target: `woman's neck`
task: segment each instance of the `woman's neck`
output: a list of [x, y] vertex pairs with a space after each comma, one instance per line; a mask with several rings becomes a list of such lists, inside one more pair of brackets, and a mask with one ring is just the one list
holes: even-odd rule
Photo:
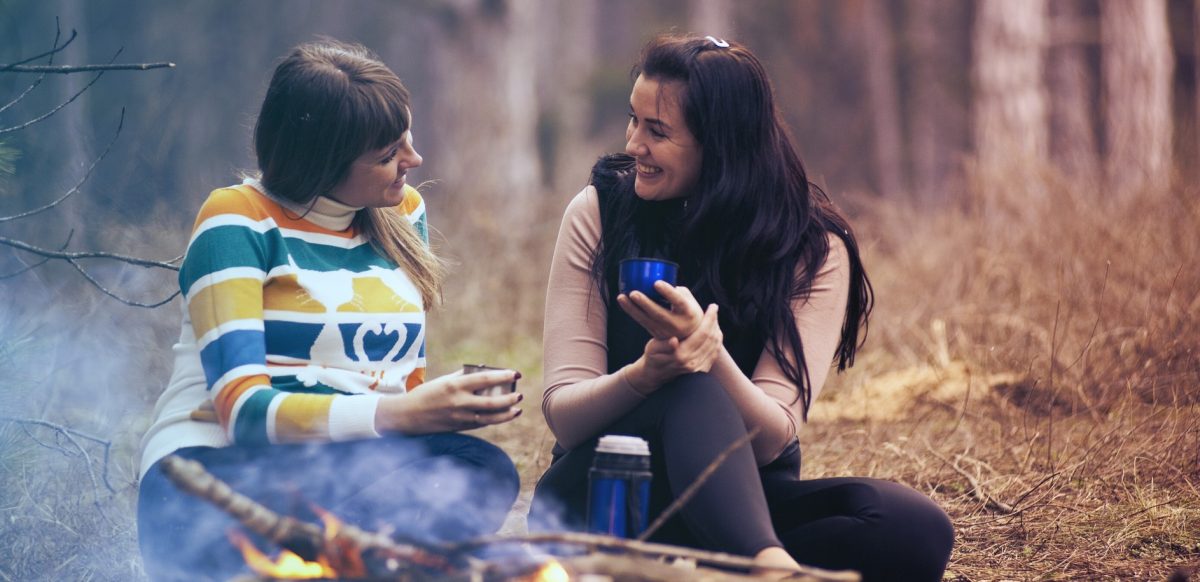
[[242, 183], [254, 188], [277, 203], [307, 220], [317, 225], [330, 230], [341, 231], [349, 228], [357, 212], [360, 208], [347, 205], [326, 196], [319, 196], [314, 200], [304, 204], [300, 204], [269, 192], [259, 180], [252, 178], [246, 178]]

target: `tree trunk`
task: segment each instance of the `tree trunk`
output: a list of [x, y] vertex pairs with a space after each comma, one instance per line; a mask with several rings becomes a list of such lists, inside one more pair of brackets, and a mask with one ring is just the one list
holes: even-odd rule
[[428, 52], [436, 91], [430, 128], [416, 131], [418, 135], [436, 133], [440, 135], [433, 147], [439, 155], [430, 157], [437, 170], [435, 177], [443, 182], [443, 190], [460, 192], [487, 207], [487, 214], [501, 220], [520, 218], [522, 207], [538, 191], [539, 175], [535, 135], [537, 108], [535, 85], [536, 50], [527, 20], [536, 9], [531, 0], [461, 0], [444, 5], [439, 30], [444, 42]]
[[[541, 265], [528, 262], [532, 228], [543, 190], [537, 143], [538, 103], [536, 91], [538, 8], [534, 0], [454, 0], [437, 5], [431, 43], [423, 56], [429, 59], [432, 92], [431, 116], [413, 122], [419, 152], [424, 145], [427, 161], [422, 175], [439, 181], [434, 190], [438, 212], [430, 214], [431, 224], [446, 235], [446, 253], [456, 261], [455, 278], [470, 285], [447, 285], [444, 316], [438, 319], [437, 328], [450, 337], [469, 337], [497, 345], [511, 337], [500, 337], [511, 329], [533, 329], [541, 316], [540, 306], [511, 290], [537, 288], [543, 283], [525, 280], [541, 272]], [[478, 323], [478, 309], [505, 314], [505, 325], [484, 329], [456, 327]]]
[[982, 176], [998, 178], [1044, 156], [1047, 150], [1047, 111], [1043, 75], [1042, 53], [1046, 27], [1045, 3], [1040, 0], [980, 0], [975, 24], [973, 80], [975, 84], [975, 147]]
[[1047, 78], [1050, 100], [1050, 153], [1053, 160], [1067, 175], [1077, 179], [1093, 176], [1098, 167], [1098, 152], [1095, 125], [1097, 95], [1094, 86], [1095, 75], [1088, 65], [1087, 46], [1094, 41], [1094, 35], [1082, 34], [1096, 27], [1086, 10], [1086, 0], [1051, 0], [1050, 8], [1053, 21], [1051, 45], [1047, 53]]
[[[589, 139], [593, 123], [593, 83], [601, 48], [599, 40], [600, 10], [597, 0], [574, 0], [545, 4], [543, 17], [557, 25], [545, 29], [557, 50], [539, 50], [538, 99], [542, 107], [538, 138], [544, 182], [551, 190], [553, 198], [564, 204], [583, 184], [591, 164], [601, 152], [604, 146]], [[556, 224], [561, 208], [554, 204], [552, 210]]]
[[958, 161], [969, 140], [970, 124], [967, 114], [967, 98], [960, 101], [955, 96], [970, 93], [960, 72], [971, 66], [966, 55], [970, 43], [963, 24], [970, 21], [966, 3], [931, 0], [908, 0], [904, 27], [906, 54], [904, 61], [911, 69], [906, 108], [909, 128], [909, 154], [914, 198], [922, 207], [931, 208], [945, 204], [949, 198], [949, 183], [958, 179], [961, 169]]
[[1107, 148], [1106, 167], [1109, 185], [1118, 197], [1137, 196], [1142, 190], [1163, 188], [1168, 184], [1172, 157], [1171, 85], [1174, 62], [1167, 22], [1166, 0], [1107, 0], [1101, 3], [1102, 74], [1105, 109], [1104, 114]]
[[866, 79], [872, 123], [874, 130], [873, 150], [880, 194], [890, 197], [899, 196], [907, 190], [907, 180], [903, 177], [900, 120], [893, 43], [887, 5], [881, 0], [863, 0], [860, 7], [861, 35], [866, 61]]

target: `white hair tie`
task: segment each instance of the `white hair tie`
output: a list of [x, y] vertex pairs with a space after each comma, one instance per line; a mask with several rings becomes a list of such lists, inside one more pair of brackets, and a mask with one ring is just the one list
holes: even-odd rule
[[716, 46], [722, 48], [729, 48], [730, 46], [728, 42], [723, 39], [719, 39], [710, 35], [705, 37], [708, 41], [712, 42]]

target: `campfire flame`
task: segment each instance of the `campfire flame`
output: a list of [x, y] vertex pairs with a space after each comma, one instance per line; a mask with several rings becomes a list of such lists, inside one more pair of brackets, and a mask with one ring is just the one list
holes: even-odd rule
[[285, 550], [273, 559], [262, 553], [249, 538], [237, 530], [232, 530], [229, 534], [231, 541], [241, 552], [246, 563], [256, 574], [268, 578], [291, 579], [309, 579], [336, 578], [338, 573], [323, 560], [316, 562], [307, 561], [292, 552]]
[[365, 569], [360, 551], [350, 543], [337, 537], [343, 523], [333, 514], [313, 505], [312, 509], [322, 520], [324, 527], [323, 535], [324, 547], [316, 561], [309, 561], [286, 549], [282, 550], [275, 558], [270, 558], [262, 552], [242, 533], [236, 530], [229, 532], [231, 542], [240, 550], [247, 565], [257, 574], [265, 578], [294, 580], [357, 577], [365, 575]]
[[551, 559], [540, 567], [529, 579], [532, 582], [569, 582], [570, 576], [561, 563], [556, 560]]

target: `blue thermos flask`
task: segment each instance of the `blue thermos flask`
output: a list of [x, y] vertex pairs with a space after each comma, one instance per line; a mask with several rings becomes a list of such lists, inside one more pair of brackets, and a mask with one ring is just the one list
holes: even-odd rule
[[647, 528], [651, 474], [648, 442], [635, 436], [609, 435], [601, 438], [597, 446], [592, 467], [589, 472], [588, 507], [588, 531], [625, 538], [634, 538]]

